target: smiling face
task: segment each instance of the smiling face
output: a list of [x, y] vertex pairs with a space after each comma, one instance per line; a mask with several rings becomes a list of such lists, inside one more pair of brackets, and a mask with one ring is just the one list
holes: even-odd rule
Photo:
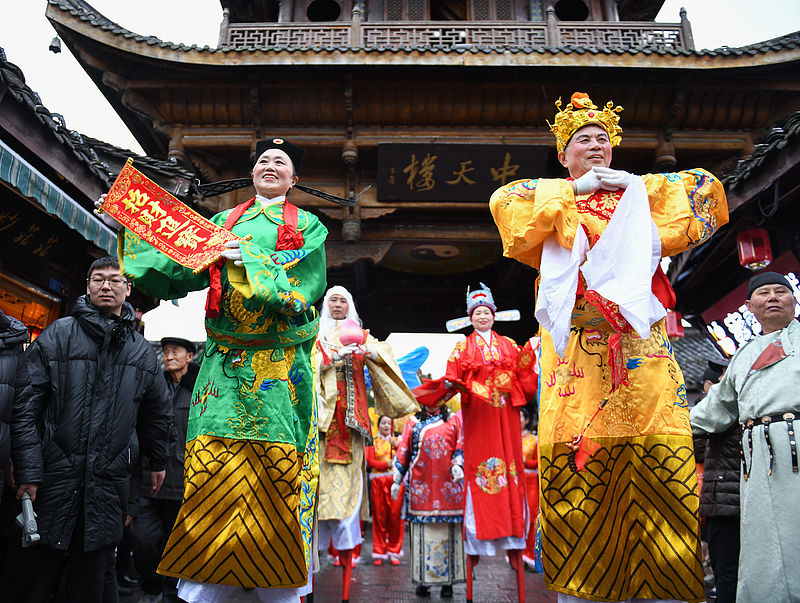
[[123, 305], [131, 290], [131, 285], [125, 277], [121, 275], [118, 268], [107, 267], [94, 270], [87, 280], [87, 293], [92, 304], [102, 312], [108, 315], [114, 314], [120, 315]]
[[757, 288], [746, 302], [747, 308], [755, 315], [762, 327], [762, 333], [767, 334], [784, 328], [789, 325], [794, 316], [795, 300], [791, 290], [784, 285], [778, 284], [768, 284]]
[[380, 418], [378, 425], [378, 430], [381, 436], [388, 437], [391, 433], [392, 421], [388, 416], [384, 416]]
[[349, 304], [347, 300], [344, 296], [337, 294], [332, 294], [328, 300], [328, 305], [330, 312], [332, 318], [336, 320], [344, 320], [347, 316], [349, 308]]
[[253, 183], [257, 193], [268, 199], [286, 195], [290, 188], [295, 185], [298, 179], [294, 174], [294, 167], [289, 157], [284, 151], [277, 149], [267, 149], [257, 160], [253, 169]]
[[576, 131], [563, 151], [558, 153], [559, 162], [568, 169], [570, 176], [576, 179], [588, 172], [593, 167], [609, 167], [612, 156], [612, 149], [608, 134], [601, 126], [590, 124]]
[[470, 321], [475, 330], [482, 332], [488, 331], [492, 328], [494, 321], [494, 315], [488, 307], [484, 306], [479, 306], [473, 310]]

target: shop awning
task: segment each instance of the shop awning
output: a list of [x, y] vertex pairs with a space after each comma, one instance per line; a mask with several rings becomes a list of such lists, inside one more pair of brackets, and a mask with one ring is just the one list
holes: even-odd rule
[[117, 254], [117, 237], [115, 233], [35, 168], [0, 140], [0, 179], [16, 188], [23, 196], [33, 199], [43, 206], [46, 211], [60, 219], [86, 239], [92, 242], [113, 256]]

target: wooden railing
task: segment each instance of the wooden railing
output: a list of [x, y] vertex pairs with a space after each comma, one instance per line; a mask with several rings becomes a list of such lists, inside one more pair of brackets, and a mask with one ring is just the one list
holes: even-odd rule
[[578, 46], [589, 48], [647, 49], [656, 50], [692, 50], [691, 33], [684, 24], [667, 24], [648, 22], [478, 22], [360, 22], [305, 23], [229, 24], [221, 45], [233, 48], [256, 48], [279, 47], [336, 49], [362, 47], [393, 49], [406, 48], [480, 48], [498, 49]]

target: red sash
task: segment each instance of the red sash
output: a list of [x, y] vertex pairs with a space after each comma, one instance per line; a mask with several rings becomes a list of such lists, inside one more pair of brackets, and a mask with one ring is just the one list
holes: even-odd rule
[[[276, 251], [299, 249], [304, 245], [303, 233], [297, 231], [298, 217], [298, 208], [285, 200], [282, 215], [284, 224], [278, 227], [278, 237], [276, 247]], [[220, 313], [221, 287], [221, 270], [225, 263], [225, 258], [221, 258], [218, 262], [209, 267], [210, 285], [206, 305], [206, 317], [212, 319], [218, 317]], [[231, 211], [225, 221], [224, 228], [230, 231], [246, 210], [255, 202], [255, 197], [239, 205]]]

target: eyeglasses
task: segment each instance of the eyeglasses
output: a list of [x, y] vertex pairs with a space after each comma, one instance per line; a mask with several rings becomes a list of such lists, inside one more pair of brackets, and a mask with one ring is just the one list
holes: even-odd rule
[[106, 279], [98, 276], [94, 276], [87, 280], [92, 285], [96, 287], [102, 287], [105, 282], [108, 282], [111, 287], [121, 287], [127, 284], [128, 282], [126, 278], [122, 276], [116, 276]]

